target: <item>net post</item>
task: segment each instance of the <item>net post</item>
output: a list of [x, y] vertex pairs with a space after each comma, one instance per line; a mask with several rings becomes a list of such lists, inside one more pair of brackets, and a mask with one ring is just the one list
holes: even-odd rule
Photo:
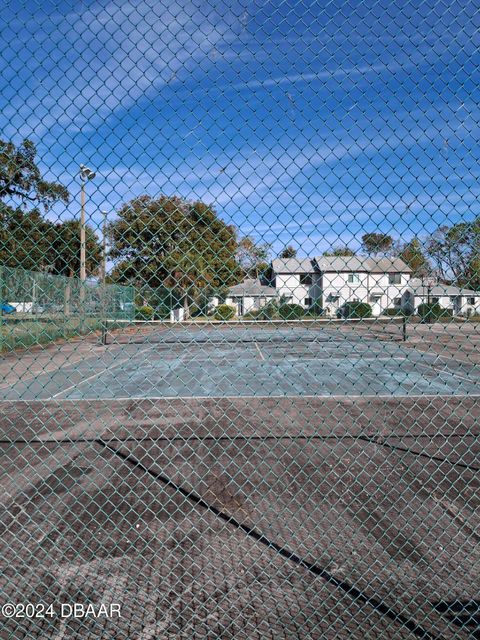
[[107, 344], [107, 320], [103, 318], [101, 325], [101, 342], [102, 346], [106, 346]]
[[406, 342], [407, 340], [407, 316], [404, 314], [402, 317], [402, 338], [403, 342]]

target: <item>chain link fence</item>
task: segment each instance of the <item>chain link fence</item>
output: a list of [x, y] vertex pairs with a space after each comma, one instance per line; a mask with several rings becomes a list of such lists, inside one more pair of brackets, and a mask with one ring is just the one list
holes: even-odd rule
[[17, 1], [0, 6], [0, 370], [0, 637], [9, 640], [285, 639], [480, 639], [479, 469], [480, 373], [480, 277], [478, 3], [381, 0], [313, 2], [94, 0]]

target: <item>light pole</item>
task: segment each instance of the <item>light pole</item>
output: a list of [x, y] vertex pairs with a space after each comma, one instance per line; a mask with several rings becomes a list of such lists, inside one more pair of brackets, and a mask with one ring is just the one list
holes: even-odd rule
[[103, 221], [103, 227], [102, 231], [103, 241], [103, 255], [102, 276], [102, 283], [104, 287], [106, 283], [106, 234], [107, 218], [108, 212], [104, 210], [101, 212], [104, 218]]
[[435, 279], [431, 276], [424, 276], [423, 281], [423, 287], [427, 289], [427, 323], [430, 324], [432, 320], [431, 303], [431, 295], [432, 289], [435, 283]]
[[85, 226], [85, 188], [86, 182], [95, 178], [96, 173], [89, 168], [80, 163], [81, 198], [80, 227], [80, 301], [83, 301], [85, 293], [83, 284], [86, 279], [86, 249]]

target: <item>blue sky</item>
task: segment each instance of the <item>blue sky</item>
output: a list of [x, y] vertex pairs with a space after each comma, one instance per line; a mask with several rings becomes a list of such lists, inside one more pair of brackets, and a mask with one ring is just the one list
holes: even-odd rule
[[1, 131], [3, 137], [17, 142], [26, 136], [37, 142], [41, 167], [51, 179], [60, 180], [71, 189], [73, 200], [68, 207], [58, 206], [49, 215], [65, 219], [78, 214], [78, 163], [83, 162], [99, 173], [89, 188], [88, 215], [95, 226], [101, 223], [100, 209], [109, 209], [111, 220], [118, 205], [140, 194], [176, 194], [213, 203], [222, 218], [237, 225], [242, 233], [272, 244], [272, 256], [288, 243], [297, 247], [300, 255], [312, 255], [339, 243], [356, 247], [363, 232], [380, 229], [402, 239], [431, 233], [439, 224], [471, 219], [479, 214], [479, 19], [478, 2], [426, 1], [277, 2], [219, 0], [119, 0], [96, 2], [9, 0], [0, 9], [3, 64], [0, 70]]

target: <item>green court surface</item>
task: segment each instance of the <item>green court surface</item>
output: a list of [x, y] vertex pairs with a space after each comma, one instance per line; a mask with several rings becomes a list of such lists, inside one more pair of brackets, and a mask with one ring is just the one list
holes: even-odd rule
[[62, 398], [67, 399], [266, 396], [349, 396], [462, 395], [479, 393], [479, 373], [475, 364], [442, 354], [422, 352], [414, 348], [416, 342], [403, 342], [398, 331], [386, 339], [350, 329], [340, 334], [335, 326], [331, 329], [241, 329], [221, 327], [212, 332], [199, 327], [188, 330], [170, 330], [156, 335], [133, 333], [129, 338], [140, 343], [114, 343], [102, 345], [98, 337], [81, 343], [72, 351], [72, 344], [52, 345], [51, 352], [56, 355], [45, 371], [40, 368], [15, 377], [14, 370], [23, 371], [21, 355], [11, 354], [12, 371], [0, 389], [0, 399]]

